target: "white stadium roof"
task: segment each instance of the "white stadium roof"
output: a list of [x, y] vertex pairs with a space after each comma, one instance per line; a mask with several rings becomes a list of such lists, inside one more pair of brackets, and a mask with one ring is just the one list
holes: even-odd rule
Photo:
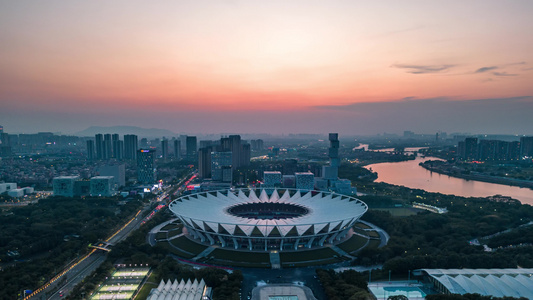
[[488, 296], [501, 297], [524, 297], [529, 299], [533, 299], [533, 269], [421, 269], [425, 272], [439, 282], [453, 294], [458, 294], [475, 293]]
[[[264, 190], [257, 190], [241, 189], [243, 190], [208, 192], [194, 194], [181, 197], [171, 203], [170, 208], [186, 225], [193, 226], [202, 230], [218, 233], [222, 233], [220, 227], [232, 235], [239, 229], [247, 236], [252, 236], [252, 232], [260, 231], [263, 236], [269, 236], [275, 228], [281, 237], [285, 237], [290, 232], [297, 232], [297, 235], [301, 235], [310, 230], [313, 234], [326, 233], [338, 230], [353, 223], [367, 211], [367, 204], [355, 198], [333, 193], [312, 191], [310, 192], [290, 189], [272, 190], [269, 194]], [[293, 217], [276, 219], [266, 219], [242, 217], [227, 211], [232, 207], [251, 203], [280, 203], [302, 208], [305, 212]]]

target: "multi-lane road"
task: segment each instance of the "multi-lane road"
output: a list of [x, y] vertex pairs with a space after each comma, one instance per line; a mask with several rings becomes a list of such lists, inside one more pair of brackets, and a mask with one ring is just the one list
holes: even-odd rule
[[[61, 299], [70, 293], [76, 285], [100, 266], [104, 262], [107, 257], [107, 251], [94, 249], [90, 253], [76, 261], [47, 283], [25, 298], [23, 300], [34, 299], [38, 300], [53, 299]], [[130, 233], [138, 228], [152, 217], [157, 211], [155, 210], [143, 217], [147, 211], [151, 210], [154, 200], [152, 203], [145, 205], [143, 209], [139, 210], [135, 216], [126, 223], [123, 227], [118, 230], [107, 239], [105, 243], [111, 246], [120, 242], [126, 238]], [[188, 184], [194, 175], [184, 180], [182, 180], [178, 186], [170, 186], [166, 188], [164, 192], [159, 195], [155, 201], [159, 203], [167, 203], [167, 197], [173, 195], [182, 190], [182, 186]]]

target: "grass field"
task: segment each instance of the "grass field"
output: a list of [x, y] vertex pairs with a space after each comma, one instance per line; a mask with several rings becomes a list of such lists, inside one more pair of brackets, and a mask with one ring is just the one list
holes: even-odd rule
[[183, 251], [179, 249], [177, 249], [172, 246], [167, 242], [161, 242], [157, 244], [162, 246], [161, 247], [165, 248], [168, 252], [182, 258], [189, 259], [190, 259], [196, 256], [195, 254], [188, 253]]
[[381, 236], [375, 231], [365, 231], [367, 236], [375, 238], [379, 238]]
[[177, 228], [181, 228], [184, 226], [181, 224], [175, 224], [171, 223], [166, 225], [162, 228], [160, 229], [164, 231], [169, 231]]
[[368, 248], [376, 248], [380, 245], [381, 241], [379, 240], [370, 240], [368, 246]]
[[167, 232], [158, 232], [155, 237], [157, 241], [158, 240], [167, 239]]
[[145, 300], [148, 296], [150, 292], [153, 288], [157, 288], [159, 284], [158, 282], [155, 282], [155, 277], [156, 277], [155, 273], [152, 273], [137, 295], [136, 294], [135, 300]]
[[358, 223], [353, 226], [359, 228], [364, 229], [369, 229], [373, 228], [363, 223]]
[[337, 245], [339, 248], [346, 252], [350, 253], [354, 251], [358, 250], [366, 244], [367, 240], [367, 239], [360, 236], [354, 234], [351, 238], [346, 241]]
[[247, 252], [227, 250], [219, 248], [208, 254], [216, 259], [235, 261], [254, 263], [270, 263], [270, 258], [269, 253]]
[[182, 232], [181, 228], [174, 230], [168, 232], [167, 235], [168, 233], [168, 238], [170, 238], [177, 235], [181, 234]]
[[366, 232], [365, 230], [354, 226], [353, 229], [356, 232], [360, 234], [366, 235], [368, 236], [367, 230]]

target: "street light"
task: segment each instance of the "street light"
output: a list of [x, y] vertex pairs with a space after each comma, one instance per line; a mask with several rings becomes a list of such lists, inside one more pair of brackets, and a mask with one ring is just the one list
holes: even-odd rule
[[391, 282], [391, 270], [389, 270], [389, 285]]

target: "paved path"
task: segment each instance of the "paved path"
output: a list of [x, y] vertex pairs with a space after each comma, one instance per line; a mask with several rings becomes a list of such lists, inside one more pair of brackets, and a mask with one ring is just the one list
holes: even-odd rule
[[211, 246], [207, 248], [191, 260], [195, 261], [199, 259], [207, 256], [208, 255], [218, 247]]
[[381, 242], [378, 248], [381, 248], [385, 246], [388, 242], [390, 238], [386, 231], [375, 225], [371, 223], [361, 220], [358, 221], [370, 227], [372, 227], [380, 236]]

